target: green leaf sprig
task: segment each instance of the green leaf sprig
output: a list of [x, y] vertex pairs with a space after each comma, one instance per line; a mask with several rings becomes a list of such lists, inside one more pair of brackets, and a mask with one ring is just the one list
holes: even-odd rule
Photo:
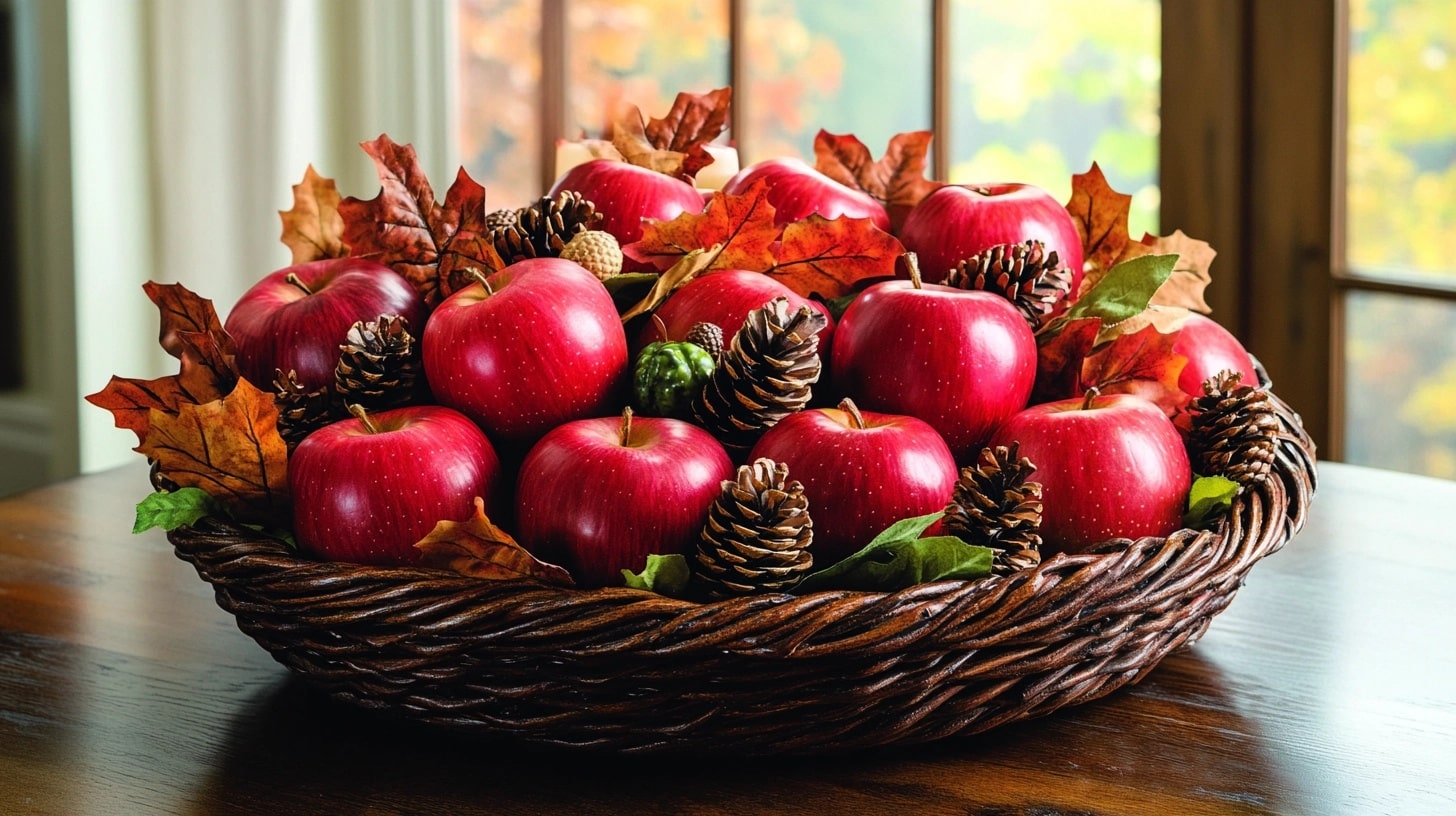
[[645, 569], [640, 573], [635, 573], [628, 569], [621, 570], [626, 586], [632, 588], [646, 590], [670, 597], [681, 598], [686, 596], [691, 575], [691, 570], [686, 557], [680, 554], [648, 554]]
[[1190, 489], [1188, 505], [1183, 521], [1185, 528], [1203, 529], [1219, 516], [1227, 512], [1239, 490], [1238, 483], [1221, 476], [1197, 476]]
[[860, 551], [825, 569], [809, 574], [792, 591], [797, 594], [836, 589], [867, 591], [893, 591], [924, 583], [941, 580], [968, 580], [990, 575], [994, 552], [989, 548], [969, 544], [958, 537], [945, 535], [920, 538], [923, 532], [943, 516], [943, 511], [898, 521], [882, 532]]

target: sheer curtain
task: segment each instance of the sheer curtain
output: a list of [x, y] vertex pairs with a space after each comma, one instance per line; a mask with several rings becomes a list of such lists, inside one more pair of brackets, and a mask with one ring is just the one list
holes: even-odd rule
[[[309, 165], [337, 181], [343, 194], [371, 198], [379, 187], [359, 143], [383, 133], [415, 145], [431, 179], [449, 180], [458, 161], [450, 144], [452, 3], [429, 0], [69, 0], [73, 183], [79, 392], [94, 393], [113, 371], [135, 376], [164, 374], [170, 362], [156, 352], [155, 313], [140, 291], [143, 281], [179, 282], [213, 300], [223, 317], [241, 292], [263, 275], [288, 263], [288, 253], [279, 241], [278, 211], [291, 206], [291, 189]], [[110, 427], [109, 416], [88, 406], [81, 409], [81, 468], [88, 472], [130, 460], [134, 437]]]

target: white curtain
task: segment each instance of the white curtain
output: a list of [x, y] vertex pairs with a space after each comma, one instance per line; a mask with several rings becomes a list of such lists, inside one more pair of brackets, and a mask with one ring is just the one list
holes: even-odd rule
[[[451, 140], [452, 2], [431, 0], [68, 0], [78, 341], [78, 384], [81, 395], [99, 390], [113, 371], [137, 377], [164, 374], [169, 362], [155, 351], [155, 314], [139, 288], [144, 281], [179, 282], [214, 300], [222, 316], [248, 285], [289, 261], [279, 238], [278, 211], [291, 206], [291, 189], [309, 164], [338, 182], [343, 194], [370, 198], [379, 190], [371, 164], [357, 145], [386, 131], [397, 142], [413, 142], [431, 178], [443, 192], [458, 164]], [[133, 459], [134, 437], [111, 428], [108, 415], [86, 406], [81, 411], [81, 466], [89, 472]]]

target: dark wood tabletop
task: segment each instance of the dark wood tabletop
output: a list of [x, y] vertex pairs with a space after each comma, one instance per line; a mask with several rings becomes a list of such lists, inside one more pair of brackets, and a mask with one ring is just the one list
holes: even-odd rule
[[1326, 463], [1308, 527], [1285, 548], [1256, 566], [1243, 590], [1199, 643], [1170, 657], [1140, 684], [1093, 703], [972, 737], [914, 748], [805, 759], [730, 757], [617, 758], [519, 748], [386, 721], [318, 696], [239, 631], [189, 565], [177, 560], [162, 533], [129, 534], [133, 506], [149, 487], [141, 466], [86, 476], [0, 501], [0, 814], [609, 814], [895, 813], [908, 814], [1456, 814], [1456, 551], [1456, 483]]

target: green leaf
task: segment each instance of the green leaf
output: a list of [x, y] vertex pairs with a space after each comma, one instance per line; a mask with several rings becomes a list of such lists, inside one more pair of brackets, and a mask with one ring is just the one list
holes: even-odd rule
[[221, 505], [205, 491], [196, 487], [183, 487], [171, 492], [158, 492], [150, 494], [137, 505], [133, 533], [138, 534], [154, 527], [169, 531], [179, 527], [192, 525], [205, 516], [224, 514]]
[[1193, 482], [1189, 496], [1189, 508], [1183, 519], [1185, 527], [1197, 529], [1205, 526], [1218, 516], [1228, 511], [1234, 498], [1239, 492], [1239, 484], [1222, 476], [1199, 476]]
[[1155, 293], [1171, 276], [1178, 258], [1176, 254], [1163, 255], [1146, 255], [1114, 265], [1101, 280], [1069, 309], [1066, 315], [1068, 321], [1086, 317], [1098, 317], [1104, 326], [1110, 326], [1131, 318], [1147, 309]]
[[686, 557], [680, 554], [670, 554], [666, 555], [648, 554], [644, 571], [636, 574], [627, 569], [621, 570], [626, 586], [658, 593], [669, 597], [680, 598], [686, 595], [691, 573]]
[[938, 513], [902, 520], [880, 534], [860, 551], [825, 569], [808, 575], [793, 590], [798, 593], [838, 589], [869, 591], [891, 591], [937, 580], [969, 580], [990, 574], [994, 552], [989, 548], [971, 545], [954, 536], [917, 537], [942, 516]]
[[831, 317], [836, 321], [840, 319], [851, 304], [863, 292], [855, 291], [838, 297], [827, 298], [815, 292], [811, 294], [811, 299], [824, 305], [829, 311]]

